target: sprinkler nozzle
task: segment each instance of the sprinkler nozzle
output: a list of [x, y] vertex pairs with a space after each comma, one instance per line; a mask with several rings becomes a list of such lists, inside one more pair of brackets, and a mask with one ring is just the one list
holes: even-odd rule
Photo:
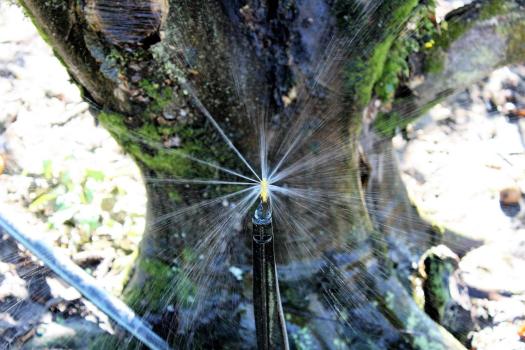
[[269, 184], [267, 179], [265, 178], [263, 178], [260, 183], [260, 194], [261, 200], [263, 203], [267, 203], [269, 196]]
[[252, 219], [252, 223], [255, 225], [268, 225], [272, 223], [272, 213], [270, 207], [267, 202], [264, 202], [261, 200], [255, 211], [254, 215]]
[[258, 350], [289, 350], [285, 319], [280, 296], [277, 269], [274, 254], [274, 238], [272, 220], [272, 212], [268, 202], [264, 202], [262, 198], [252, 218], [253, 230], [252, 253], [253, 251], [253, 289], [254, 311]]

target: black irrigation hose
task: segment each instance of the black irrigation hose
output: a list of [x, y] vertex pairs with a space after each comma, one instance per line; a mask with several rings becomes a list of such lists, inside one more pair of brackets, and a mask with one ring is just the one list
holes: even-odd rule
[[5, 217], [5, 212], [0, 211], [0, 227], [14, 239], [28, 250], [32, 254], [39, 259], [49, 268], [67, 283], [73, 287], [114, 321], [129, 332], [139, 340], [153, 350], [171, 350], [170, 346], [152, 330], [150, 326], [138, 316], [123, 302], [119, 299], [111, 295], [98, 285], [96, 280], [88, 274], [68, 258], [58, 252], [53, 248], [34, 236], [18, 229], [10, 222]]
[[277, 272], [274, 254], [274, 239], [272, 223], [272, 214], [268, 204], [261, 201], [252, 219], [253, 227], [253, 239], [252, 243], [253, 259], [253, 300], [258, 350], [288, 350], [289, 348], [286, 326], [281, 301], [279, 289]]

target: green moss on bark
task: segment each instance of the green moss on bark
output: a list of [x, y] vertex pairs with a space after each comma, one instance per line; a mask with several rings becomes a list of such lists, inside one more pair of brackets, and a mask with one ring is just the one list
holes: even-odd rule
[[410, 55], [421, 52], [425, 52], [432, 48], [435, 44], [433, 37], [435, 36], [438, 30], [432, 19], [434, 17], [435, 7], [433, 3], [425, 5], [419, 5], [414, 11], [406, 27], [392, 45], [389, 51], [384, 67], [382, 76], [379, 78], [374, 87], [375, 95], [385, 103], [391, 103], [394, 99], [395, 93], [401, 83], [408, 80], [410, 75], [410, 68], [408, 62]]
[[[361, 55], [348, 65], [346, 71], [347, 91], [352, 95], [352, 99], [355, 104], [355, 109], [358, 110], [363, 107], [370, 101], [375, 84], [379, 81], [385, 71], [385, 64], [392, 46], [394, 42], [397, 38], [397, 34], [409, 18], [412, 12], [419, 2], [416, 0], [405, 0], [403, 1], [395, 1], [384, 3], [377, 12], [378, 26], [374, 29], [370, 35], [376, 36], [377, 40], [372, 48], [368, 48], [368, 43], [361, 43], [363, 51], [370, 54], [365, 55]], [[397, 73], [399, 61], [387, 67], [387, 74], [390, 80]], [[384, 85], [384, 91], [388, 90], [391, 82], [386, 81]], [[356, 51], [360, 51], [358, 47]]]
[[[149, 117], [149, 111], [161, 109], [171, 101], [166, 98], [167, 94], [164, 93], [153, 101], [148, 110], [145, 117], [141, 118], [143, 125], [136, 128], [125, 124], [126, 116], [119, 113], [104, 111], [99, 114], [98, 119], [101, 123], [133, 158], [143, 164], [149, 169], [169, 177], [175, 177], [190, 178], [194, 177], [205, 178], [213, 178], [218, 175], [216, 170], [192, 161], [189, 157], [197, 157], [205, 160], [208, 155], [221, 152], [222, 148], [203, 144], [202, 140], [210, 132], [203, 128], [199, 129], [189, 125], [176, 125], [168, 127], [157, 123]], [[181, 146], [175, 149], [167, 147], [163, 144], [164, 140], [178, 135], [181, 139]]]
[[407, 60], [410, 53], [419, 51], [419, 45], [416, 40], [410, 37], [405, 38], [400, 38], [395, 41], [388, 54], [381, 77], [379, 78], [374, 87], [375, 95], [384, 102], [388, 102], [393, 100], [396, 91], [401, 81], [409, 77], [410, 70]]
[[485, 2], [481, 8], [479, 19], [484, 20], [489, 19], [495, 16], [501, 15], [507, 13], [509, 9], [509, 0], [490, 0]]
[[379, 112], [374, 122], [374, 126], [376, 130], [382, 135], [386, 137], [393, 137], [396, 133], [398, 129], [405, 128], [413, 119], [402, 116], [398, 113], [394, 112], [389, 113]]
[[379, 112], [374, 122], [374, 127], [377, 132], [382, 135], [386, 137], [393, 137], [399, 130], [403, 130], [405, 128], [411, 123], [418, 119], [422, 115], [424, 114], [434, 106], [442, 101], [446, 97], [441, 97], [443, 98], [438, 98], [429, 103], [423, 108], [422, 108], [412, 115], [402, 115], [397, 112]]
[[511, 26], [507, 26], [506, 30], [510, 32], [509, 36], [509, 41], [507, 47], [507, 55], [510, 61], [515, 62], [523, 62], [525, 59], [525, 22], [521, 21]]
[[152, 100], [152, 103], [148, 104], [147, 108], [147, 112], [159, 115], [163, 112], [165, 107], [169, 105], [172, 101], [173, 93], [172, 89], [169, 87], [162, 87], [157, 83], [147, 80], [143, 80], [138, 84]]
[[355, 103], [360, 106], [365, 106], [371, 98], [374, 85], [381, 75], [382, 75], [385, 61], [394, 38], [393, 36], [389, 36], [386, 40], [379, 44], [375, 47], [371, 56], [367, 59], [360, 60], [357, 64], [353, 65], [352, 69], [347, 71], [347, 81], [350, 85], [348, 90], [352, 91]]
[[141, 258], [140, 259], [134, 268], [142, 270], [141, 276], [145, 276], [146, 279], [140, 288], [129, 289], [124, 293], [124, 297], [127, 303], [133, 307], [141, 309], [144, 303], [147, 302], [148, 310], [155, 313], [163, 310], [165, 306], [165, 298], [168, 294], [170, 290], [170, 286], [169, 281], [172, 281], [174, 276], [174, 272], [170, 266], [158, 260]]

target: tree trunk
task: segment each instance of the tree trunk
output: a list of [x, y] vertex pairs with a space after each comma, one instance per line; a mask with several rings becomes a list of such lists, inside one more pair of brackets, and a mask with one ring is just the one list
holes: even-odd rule
[[[158, 333], [184, 349], [255, 348], [255, 336], [251, 292], [251, 236], [248, 229], [249, 204], [223, 207], [222, 200], [200, 208], [196, 204], [238, 190], [238, 186], [191, 185], [161, 180], [166, 178], [240, 180], [224, 167], [248, 177], [254, 176], [224, 140], [225, 134], [249, 162], [259, 159], [259, 141], [263, 128], [269, 137], [269, 163], [274, 166], [292, 149], [281, 168], [295, 165], [297, 173], [285, 180], [290, 187], [305, 188], [306, 198], [288, 198], [275, 203], [276, 228], [275, 239], [281, 293], [292, 349], [462, 349], [461, 344], [423, 313], [412, 299], [409, 278], [412, 264], [426, 249], [442, 240], [415, 213], [401, 184], [388, 137], [438, 99], [481, 78], [497, 66], [519, 60], [524, 54], [525, 28], [521, 1], [487, 1], [470, 5], [448, 18], [448, 28], [433, 23], [431, 5], [415, 0], [372, 1], [330, 0], [241, 1], [175, 0], [114, 1], [108, 0], [19, 0], [94, 108], [99, 120], [142, 168], [148, 195], [148, 226], [124, 297], [140, 313], [152, 320]], [[239, 279], [231, 272], [233, 267], [244, 273]], [[478, 52], [468, 50], [473, 42]], [[222, 136], [214, 122], [225, 131]]]

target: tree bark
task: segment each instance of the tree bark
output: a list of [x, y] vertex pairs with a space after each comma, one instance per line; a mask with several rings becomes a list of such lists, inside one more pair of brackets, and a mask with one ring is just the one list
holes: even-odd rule
[[[524, 51], [523, 4], [518, 0], [477, 2], [449, 20], [449, 31], [429, 29], [416, 40], [419, 50], [409, 53], [398, 36], [409, 22], [429, 22], [430, 5], [413, 0], [366, 2], [346, 0], [258, 1], [163, 0], [125, 1], [94, 0], [19, 0], [96, 111], [99, 120], [143, 169], [148, 196], [148, 225], [125, 297], [131, 305], [155, 323], [155, 329], [174, 344], [188, 348], [255, 348], [250, 290], [250, 235], [241, 227], [227, 236], [203, 237], [202, 227], [214, 223], [208, 216], [203, 225], [191, 210], [174, 219], [165, 215], [182, 207], [226, 193], [203, 184], [188, 190], [187, 186], [154, 182], [150, 178], [219, 178], [219, 170], [180, 155], [187, 154], [248, 175], [216, 130], [203, 105], [247, 159], [256, 159], [259, 151], [257, 129], [250, 125], [257, 115], [268, 115], [269, 133], [297, 129], [314, 115], [322, 128], [307, 137], [301, 131], [279, 142], [285, 149], [293, 139], [304, 138], [290, 161], [310, 156], [313, 149], [321, 155], [343, 145], [345, 151], [317, 166], [308, 185], [328, 193], [344, 193], [353, 200], [342, 205], [319, 205], [319, 221], [308, 220], [308, 211], [296, 203], [287, 203], [309, 232], [293, 231], [284, 224], [275, 236], [281, 294], [292, 348], [462, 349], [462, 345], [415, 306], [408, 282], [412, 264], [427, 248], [438, 243], [441, 237], [420, 233], [430, 227], [425, 223], [407, 228], [407, 222], [419, 221], [401, 186], [387, 136], [438, 98], [480, 78], [497, 66], [522, 59]], [[395, 94], [387, 98], [378, 110], [375, 96], [393, 81]], [[401, 62], [412, 62], [411, 76], [400, 82], [402, 64], [390, 64], [394, 56]], [[327, 184], [318, 173], [321, 167], [326, 174], [343, 175], [345, 180]], [[232, 266], [240, 267], [245, 274], [239, 281], [229, 272]], [[484, 55], [464, 51], [473, 40]], [[433, 38], [433, 48], [425, 50], [424, 35]], [[430, 60], [443, 63], [426, 70], [421, 67]], [[415, 86], [416, 76], [424, 76], [423, 83]], [[412, 218], [405, 221], [387, 221], [395, 217]], [[468, 23], [460, 32], [452, 28]], [[276, 152], [271, 162], [280, 160]]]
[[519, 1], [503, 1], [492, 0], [483, 2], [474, 2], [447, 15], [445, 25], [438, 31], [429, 34], [427, 43], [431, 44], [429, 48], [425, 48], [410, 56], [411, 71], [410, 75], [393, 103], [380, 110], [379, 117], [374, 121], [376, 129], [384, 136], [392, 135], [396, 127], [402, 127], [412, 121], [435, 104], [481, 80], [498, 67], [515, 63], [523, 62], [525, 53], [524, 35], [525, 29], [523, 3]]

